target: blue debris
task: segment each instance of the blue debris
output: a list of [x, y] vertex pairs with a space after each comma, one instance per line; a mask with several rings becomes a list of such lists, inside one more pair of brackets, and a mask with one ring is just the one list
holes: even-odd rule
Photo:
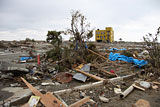
[[85, 49], [88, 49], [88, 47], [86, 43], [85, 44]]
[[20, 61], [22, 61], [32, 59], [32, 57], [20, 57]]
[[112, 48], [108, 50], [111, 51], [115, 51], [113, 50], [122, 51], [127, 49], [125, 48], [119, 49], [115, 48]]
[[[75, 50], [78, 50], [79, 45], [78, 47], [78, 41], [76, 41], [76, 45]], [[86, 50], [87, 48], [88, 50], [88, 47], [86, 43], [86, 41], [84, 46]]]
[[78, 50], [78, 41], [76, 41], [76, 45], [75, 50]]
[[128, 57], [124, 55], [120, 55], [120, 53], [114, 53], [110, 52], [109, 59], [109, 60], [114, 61], [118, 60], [127, 62], [132, 63], [133, 63], [138, 66], [141, 67], [147, 64], [148, 64], [148, 62], [144, 60], [141, 60], [135, 59], [132, 57]]

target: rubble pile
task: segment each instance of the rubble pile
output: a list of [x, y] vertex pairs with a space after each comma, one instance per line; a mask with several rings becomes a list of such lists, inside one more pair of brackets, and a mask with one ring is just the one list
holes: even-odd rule
[[[20, 95], [21, 96], [9, 98], [0, 97], [0, 104], [3, 106], [41, 107], [45, 106], [48, 107], [94, 107], [117, 106], [115, 102], [119, 102], [121, 106], [126, 105], [125, 101], [131, 102], [127, 106], [141, 107], [137, 105], [145, 105], [145, 104], [149, 107], [152, 105], [152, 102], [148, 102], [144, 97], [137, 98], [132, 101], [127, 100], [128, 96], [130, 100], [134, 99], [130, 96], [134, 96], [135, 92], [142, 93], [144, 94], [152, 91], [156, 93], [159, 92], [160, 83], [160, 79], [157, 74], [153, 71], [149, 61], [149, 53], [144, 47], [143, 43], [136, 44], [134, 43], [113, 43], [109, 44], [103, 43], [88, 43], [86, 44], [84, 56], [74, 55], [74, 51], [70, 49], [70, 42], [65, 42], [58, 48], [56, 48], [51, 45], [43, 41], [27, 42], [20, 41], [22, 42], [12, 41], [14, 42], [0, 42], [0, 80], [2, 81], [1, 86], [8, 87], [12, 90], [18, 87], [24, 90], [28, 89], [29, 93], [24, 96]], [[6, 47], [2, 44], [10, 44]], [[0, 90], [2, 91], [2, 87]]]

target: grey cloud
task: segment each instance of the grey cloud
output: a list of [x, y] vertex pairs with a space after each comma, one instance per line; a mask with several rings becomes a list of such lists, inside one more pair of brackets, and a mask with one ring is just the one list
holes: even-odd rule
[[140, 23], [139, 19], [144, 16], [149, 17], [151, 17], [147, 14], [155, 12], [152, 15], [159, 13], [160, 11], [158, 8], [157, 4], [160, 3], [159, 0], [0, 0], [0, 32], [3, 31], [14, 31], [19, 32], [18, 28], [19, 29], [26, 29], [30, 30], [41, 31], [42, 29], [45, 31], [53, 29], [64, 29], [70, 26], [69, 24], [70, 22], [70, 11], [73, 10], [79, 10], [86, 16], [88, 20], [94, 27], [102, 29], [107, 26], [111, 26], [114, 28], [118, 29], [120, 27], [116, 27], [119, 26], [123, 27], [123, 25], [132, 26], [127, 24], [133, 21]]

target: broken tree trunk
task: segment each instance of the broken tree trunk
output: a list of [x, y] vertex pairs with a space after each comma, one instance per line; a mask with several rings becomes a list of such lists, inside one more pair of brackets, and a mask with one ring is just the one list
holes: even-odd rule
[[82, 71], [78, 69], [74, 69], [74, 70], [83, 74], [92, 78], [96, 80], [101, 81], [106, 80], [104, 79], [99, 77], [92, 74], [90, 74], [86, 72]]
[[[94, 87], [100, 86], [103, 85], [105, 80], [101, 81], [100, 81], [88, 84], [75, 87], [68, 89], [61, 90], [53, 92], [56, 94], [61, 95], [65, 93], [71, 93], [72, 91], [83, 90], [88, 89]], [[136, 74], [133, 74], [129, 75], [121, 77], [112, 78], [107, 81], [111, 81], [110, 82], [120, 81], [124, 79], [129, 78], [135, 75]]]
[[90, 101], [90, 97], [88, 97], [90, 96], [86, 97], [70, 105], [69, 107], [79, 107], [84, 104]]
[[43, 94], [34, 87], [23, 78], [21, 76], [21, 78], [23, 81], [28, 87], [36, 96], [40, 96], [40, 100], [44, 106], [49, 107], [66, 107], [62, 102], [53, 95], [50, 93]]

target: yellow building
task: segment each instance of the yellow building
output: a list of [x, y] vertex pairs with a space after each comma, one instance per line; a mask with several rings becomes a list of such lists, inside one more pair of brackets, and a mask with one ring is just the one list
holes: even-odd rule
[[114, 42], [114, 32], [112, 28], [113, 27], [106, 27], [105, 30], [101, 30], [97, 29], [95, 32], [95, 40], [98, 42], [103, 42], [101, 41], [108, 42]]

